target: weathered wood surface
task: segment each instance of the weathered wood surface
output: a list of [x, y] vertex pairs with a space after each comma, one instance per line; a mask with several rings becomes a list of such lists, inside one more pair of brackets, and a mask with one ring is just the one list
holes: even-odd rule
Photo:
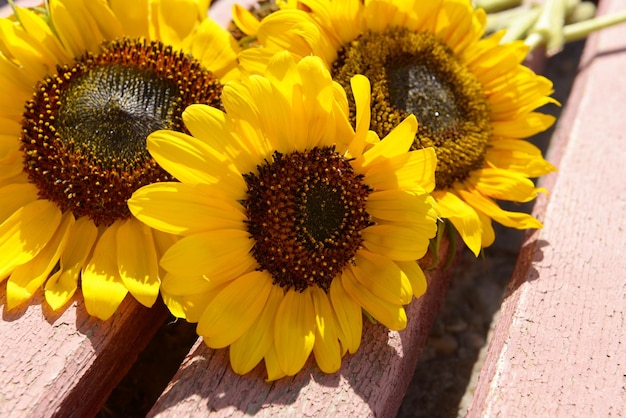
[[[228, 350], [211, 350], [199, 339], [164, 392], [148, 415], [152, 417], [229, 417], [249, 415], [265, 417], [318, 416], [367, 416], [388, 417], [395, 416], [412, 377], [417, 360], [426, 342], [431, 326], [442, 302], [451, 270], [438, 269], [427, 271], [428, 285], [427, 293], [407, 306], [408, 327], [400, 332], [390, 331], [380, 324], [371, 324], [364, 318], [362, 344], [355, 355], [346, 355], [339, 373], [328, 375], [320, 372], [311, 357], [302, 371], [292, 378], [284, 378], [271, 383], [265, 382], [265, 370], [262, 363], [249, 374], [242, 376], [235, 374], [229, 366]], [[448, 248], [446, 244], [442, 249], [441, 259], [446, 260]]]
[[151, 309], [143, 307], [128, 296], [110, 320], [102, 321], [88, 315], [82, 302], [76, 296], [66, 309], [55, 312], [43, 305], [43, 296], [39, 293], [29, 305], [6, 311], [6, 289], [2, 286], [0, 296], [0, 417], [93, 416], [101, 408], [111, 391], [127, 371], [167, 316], [166, 308], [159, 304]]
[[[551, 191], [548, 199], [542, 199], [535, 207], [534, 214], [544, 221], [544, 229], [529, 235], [523, 248], [503, 306], [469, 412], [468, 417], [491, 417], [624, 416], [626, 411], [626, 136], [624, 111], [626, 104], [626, 26], [622, 25], [593, 35], [588, 39], [574, 88], [552, 142], [548, 158], [559, 167], [559, 172], [545, 178], [541, 184]], [[599, 14], [626, 10], [626, 4], [620, 0], [601, 0]]]

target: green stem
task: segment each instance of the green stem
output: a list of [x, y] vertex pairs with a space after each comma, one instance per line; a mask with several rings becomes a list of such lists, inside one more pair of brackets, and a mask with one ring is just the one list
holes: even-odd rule
[[570, 42], [586, 38], [590, 33], [621, 23], [626, 22], [626, 12], [622, 12], [611, 15], [598, 17], [588, 20], [568, 25], [563, 28], [563, 31], [565, 42]]

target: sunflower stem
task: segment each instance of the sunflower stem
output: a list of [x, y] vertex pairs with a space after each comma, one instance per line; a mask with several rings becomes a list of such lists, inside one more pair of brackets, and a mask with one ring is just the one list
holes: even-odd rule
[[621, 23], [626, 22], [626, 12], [622, 12], [611, 15], [603, 16], [567, 25], [563, 29], [563, 31], [565, 42], [570, 42], [586, 38], [590, 33]]
[[544, 5], [537, 21], [531, 30], [525, 42], [530, 46], [531, 50], [535, 49], [539, 45], [545, 44], [549, 55], [555, 54], [561, 49], [564, 42], [563, 29], [565, 21], [566, 5], [566, 0], [547, 0]]
[[475, 0], [474, 3], [475, 8], [480, 8], [485, 10], [485, 12], [490, 13], [498, 12], [504, 10], [513, 8], [522, 4], [522, 0]]

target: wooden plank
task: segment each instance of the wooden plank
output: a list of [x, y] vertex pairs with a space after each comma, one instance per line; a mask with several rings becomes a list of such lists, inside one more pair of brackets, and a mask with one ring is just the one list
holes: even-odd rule
[[[626, 26], [622, 25], [594, 34], [589, 38], [581, 61], [580, 72], [550, 148], [548, 159], [557, 165], [559, 172], [546, 177], [541, 184], [551, 192], [548, 199], [539, 199], [533, 213], [544, 222], [544, 229], [529, 234], [523, 247], [480, 376], [468, 417], [517, 416], [535, 417], [554, 416], [621, 416], [626, 414], [626, 228], [626, 147], [624, 109], [626, 94]], [[599, 14], [624, 11], [624, 3], [619, 0], [601, 0]]]
[[[390, 331], [380, 324], [373, 324], [364, 319], [362, 345], [356, 354], [345, 356], [340, 372], [328, 375], [320, 372], [312, 359], [308, 361], [303, 370], [295, 376], [268, 383], [264, 381], [265, 371], [262, 363], [250, 373], [244, 376], [236, 375], [230, 368], [228, 350], [211, 350], [199, 339], [164, 392], [148, 415], [152, 417], [203, 417], [207, 416], [224, 417], [255, 415], [263, 417], [318, 416], [395, 416], [412, 377], [417, 360], [426, 342], [430, 329], [443, 300], [451, 270], [438, 269], [426, 272], [429, 283], [427, 293], [421, 298], [413, 301], [406, 309], [409, 320], [407, 328], [399, 332]], [[446, 244], [442, 249], [442, 259], [446, 259], [449, 250]]]
[[29, 305], [6, 312], [6, 292], [3, 286], [0, 292], [0, 383], [0, 417], [47, 416], [92, 416], [101, 408], [111, 391], [127, 371], [167, 316], [166, 308], [159, 302], [151, 309], [142, 306], [128, 296], [109, 321], [101, 321], [87, 314], [81, 299], [75, 297], [65, 310], [54, 312], [43, 303], [43, 296], [39, 292]]

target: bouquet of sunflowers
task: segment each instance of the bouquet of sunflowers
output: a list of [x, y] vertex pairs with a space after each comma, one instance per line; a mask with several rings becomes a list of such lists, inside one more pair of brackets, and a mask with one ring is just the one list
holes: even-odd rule
[[536, 110], [552, 102], [552, 82], [522, 65], [530, 48], [545, 43], [552, 52], [566, 41], [589, 33], [575, 24], [556, 34], [545, 30], [558, 2], [547, 2], [546, 9], [519, 9], [509, 33], [528, 37], [526, 42], [515, 40], [468, 0], [298, 0], [279, 1], [256, 14], [237, 4], [233, 8], [234, 27], [229, 32], [208, 16], [209, 0], [160, 0], [124, 2], [113, 0], [49, 0], [34, 9], [13, 5], [13, 15], [0, 19], [0, 219], [0, 280], [5, 283], [8, 309], [18, 306], [42, 290], [51, 309], [61, 309], [79, 291], [90, 314], [106, 321], [128, 295], [149, 308], [160, 296], [173, 315], [197, 324], [197, 332], [211, 348], [230, 347], [231, 368], [244, 375], [263, 360], [270, 380], [297, 373], [312, 353], [320, 370], [331, 374], [340, 368], [343, 356], [360, 348], [363, 313], [395, 331], [408, 324], [404, 306], [426, 292], [426, 279], [420, 262], [429, 250], [435, 253], [445, 231], [453, 231], [476, 256], [495, 239], [492, 221], [517, 229], [540, 228], [542, 223], [528, 214], [503, 210], [497, 201], [529, 202], [543, 191], [530, 180], [556, 170], [526, 138], [551, 127], [555, 118]]

